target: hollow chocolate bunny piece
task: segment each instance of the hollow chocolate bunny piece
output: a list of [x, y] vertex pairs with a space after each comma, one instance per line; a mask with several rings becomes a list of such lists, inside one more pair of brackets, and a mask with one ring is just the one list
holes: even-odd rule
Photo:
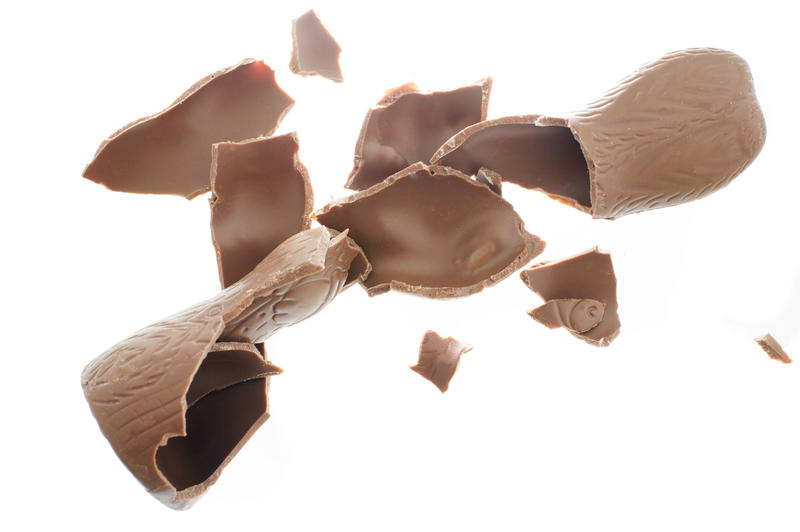
[[339, 62], [341, 48], [322, 23], [314, 10], [310, 10], [292, 22], [292, 39], [293, 45], [290, 63], [290, 69], [293, 73], [304, 76], [311, 75], [319, 75], [336, 82], [342, 82], [343, 78]]
[[276, 83], [273, 70], [261, 61], [246, 59], [238, 64], [212, 74], [194, 84], [171, 105], [159, 113], [135, 121], [123, 127], [102, 143], [82, 176], [103, 185], [112, 190], [127, 192], [181, 195], [189, 199], [210, 190], [209, 169], [211, 161], [211, 147], [214, 142], [235, 141], [269, 135], [275, 130], [294, 102]]
[[409, 367], [414, 371], [431, 382], [443, 393], [447, 391], [450, 382], [459, 364], [461, 356], [473, 348], [451, 337], [443, 338], [435, 332], [430, 330], [425, 333], [420, 345], [418, 363]]
[[645, 65], [597, 101], [565, 118], [531, 115], [501, 118], [470, 126], [444, 143], [431, 158], [431, 163], [451, 166], [466, 173], [475, 174], [481, 166], [494, 170], [506, 180], [528, 188], [540, 190], [598, 218], [613, 219], [628, 214], [675, 205], [706, 196], [726, 185], [749, 165], [759, 153], [765, 141], [766, 127], [755, 93], [751, 71], [742, 58], [728, 51], [705, 48], [677, 51]]
[[[106, 351], [83, 369], [82, 384], [88, 403], [102, 431], [120, 459], [151, 494], [170, 507], [184, 508], [216, 481], [225, 465], [266, 418], [266, 377], [279, 371], [265, 361], [254, 343], [263, 341], [280, 328], [301, 321], [318, 311], [346, 286], [368, 274], [361, 251], [343, 232], [332, 237], [328, 230], [321, 227], [296, 234], [281, 244], [245, 277], [216, 296], [139, 331]], [[206, 441], [203, 434], [216, 433], [219, 437]], [[264, 309], [264, 300], [270, 299], [271, 305]], [[246, 330], [236, 326], [246, 321]], [[223, 338], [226, 332], [236, 340]]]

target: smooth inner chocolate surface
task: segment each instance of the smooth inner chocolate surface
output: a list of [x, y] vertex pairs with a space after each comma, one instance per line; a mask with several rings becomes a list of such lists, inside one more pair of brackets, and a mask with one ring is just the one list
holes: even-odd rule
[[165, 110], [124, 127], [101, 145], [94, 159], [85, 170], [83, 176], [117, 191], [182, 195], [190, 199], [210, 189], [209, 173], [212, 143], [224, 141], [235, 141], [272, 134], [294, 101], [276, 85], [273, 70], [260, 61], [246, 60], [239, 64], [211, 75], [197, 83]]
[[292, 29], [293, 47], [290, 63], [290, 68], [294, 73], [302, 75], [319, 75], [336, 82], [343, 82], [343, 77], [338, 61], [341, 48], [322, 23], [314, 10], [310, 10], [293, 21]]
[[227, 287], [242, 278], [282, 242], [292, 235], [310, 227], [310, 214], [313, 207], [313, 195], [307, 171], [297, 158], [298, 144], [296, 134], [290, 133], [282, 136], [249, 140], [238, 143], [217, 143], [213, 148], [211, 175], [214, 196], [211, 201], [211, 226], [222, 286]]
[[457, 171], [441, 167], [429, 167], [419, 163], [367, 190], [326, 206], [316, 216], [320, 223], [338, 230], [349, 229], [351, 237], [361, 245], [374, 270], [364, 282], [371, 295], [384, 292], [392, 288], [433, 297], [454, 297], [473, 293], [503, 278], [542, 251], [544, 244], [541, 240], [525, 231], [523, 223], [510, 204], [484, 186]]
[[499, 174], [503, 181], [511, 182], [529, 189], [536, 189], [559, 198], [570, 199], [585, 207], [591, 207], [589, 170], [579, 144], [568, 127], [536, 125], [537, 115], [521, 117], [510, 117], [478, 123], [461, 132], [434, 155], [432, 163], [453, 167], [467, 174], [477, 175], [483, 166]]

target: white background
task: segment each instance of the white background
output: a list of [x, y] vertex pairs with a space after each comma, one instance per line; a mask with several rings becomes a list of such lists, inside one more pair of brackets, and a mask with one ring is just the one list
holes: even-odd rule
[[[164, 2], [15, 4], [4, 7], [0, 29], [2, 64], [2, 296], [3, 349], [0, 529], [77, 528], [84, 530], [300, 530], [787, 531], [800, 529], [800, 363], [785, 366], [769, 359], [751, 339], [770, 330], [800, 360], [800, 275], [798, 249], [798, 41], [795, 17], [766, 2], [518, 2], [331, 2]], [[356, 286], [312, 319], [280, 332], [268, 342], [268, 355], [286, 372], [273, 380], [270, 397], [272, 417], [225, 470], [219, 482], [188, 512], [172, 512], [151, 498], [119, 461], [100, 432], [83, 398], [79, 376], [86, 362], [139, 328], [214, 294], [218, 289], [207, 200], [113, 193], [79, 176], [103, 138], [133, 119], [158, 111], [202, 76], [247, 57], [262, 58], [277, 70], [278, 82], [298, 101], [278, 132], [299, 131], [302, 158], [314, 182], [316, 207], [342, 194], [364, 112], [389, 88], [411, 80], [428, 89], [449, 89], [491, 74], [495, 78], [488, 115], [559, 112], [580, 108], [642, 64], [670, 51], [697, 45], [731, 49], [749, 61], [767, 124], [767, 142], [759, 158], [731, 185], [701, 202], [599, 222], [532, 191], [503, 187], [530, 230], [548, 242], [541, 260], [559, 259], [597, 245], [611, 252], [617, 273], [622, 333], [608, 349], [590, 347], [562, 331], [548, 331], [524, 313], [541, 302], [515, 275], [469, 299], [437, 301], [394, 293], [370, 299]], [[342, 46], [343, 85], [290, 74], [291, 19], [313, 6]], [[409, 369], [426, 328], [472, 344], [445, 395]]]

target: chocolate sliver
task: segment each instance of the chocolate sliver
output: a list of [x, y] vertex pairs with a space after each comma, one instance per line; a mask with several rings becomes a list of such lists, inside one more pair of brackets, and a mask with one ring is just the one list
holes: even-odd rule
[[290, 69], [293, 73], [301, 75], [319, 75], [336, 82], [342, 82], [343, 78], [339, 63], [341, 48], [322, 23], [314, 10], [310, 10], [292, 22], [292, 32], [293, 48], [290, 63]]
[[186, 394], [186, 436], [174, 436], [156, 450], [156, 466], [177, 491], [176, 497], [180, 499], [189, 494], [183, 491], [192, 488], [196, 491], [230, 460], [250, 436], [267, 418], [267, 376], [277, 374], [280, 370], [263, 359], [257, 348], [253, 344], [233, 343], [217, 343], [208, 354], [197, 371]]
[[320, 224], [342, 231], [349, 228], [349, 234], [362, 248], [373, 268], [372, 272], [363, 283], [371, 296], [393, 289], [434, 298], [457, 297], [472, 294], [500, 281], [528, 262], [543, 250], [545, 242], [524, 230], [524, 224], [511, 205], [487, 187], [452, 169], [418, 163], [368, 189], [329, 204], [315, 215]]
[[580, 146], [567, 127], [545, 126], [538, 124], [539, 115], [529, 115], [484, 121], [468, 127], [446, 142], [432, 157], [432, 163], [449, 166], [471, 175], [478, 175], [478, 179], [489, 170], [503, 181], [511, 182], [525, 188], [542, 191], [581, 210], [588, 211], [590, 204], [589, 171]]
[[276, 137], [252, 139], [237, 143], [229, 142], [214, 144], [212, 153], [211, 176], [213, 195], [211, 201], [211, 227], [222, 287], [230, 286], [249, 272], [278, 245], [290, 236], [310, 227], [310, 216], [313, 206], [313, 194], [307, 170], [298, 158], [298, 141], [295, 132]]
[[418, 363], [409, 367], [411, 369], [430, 381], [443, 393], [448, 389], [451, 380], [458, 366], [461, 356], [473, 348], [451, 337], [443, 338], [435, 332], [430, 330], [425, 333], [420, 346]]
[[345, 186], [354, 190], [364, 190], [416, 162], [427, 162], [441, 144], [462, 129], [486, 118], [491, 82], [488, 78], [475, 84], [449, 91], [421, 92], [411, 83], [390, 91], [378, 104], [367, 113], [355, 149], [354, 166]]
[[[273, 306], [281, 310], [279, 326], [269, 326], [268, 335], [307, 316], [332, 299], [332, 291], [345, 287], [342, 279], [349, 278], [350, 258], [361, 252], [344, 233], [333, 236], [326, 228], [320, 227], [295, 234], [280, 245], [243, 278], [214, 297], [140, 330], [100, 355], [85, 368], [82, 375], [82, 385], [91, 410], [104, 434], [120, 459], [152, 495], [171, 508], [185, 508], [216, 480], [225, 461], [206, 481], [179, 491], [156, 466], [156, 451], [171, 438], [187, 435], [187, 391], [197, 407], [223, 390], [211, 391], [225, 382], [200, 384], [208, 393], [192, 389], [191, 385], [208, 353], [221, 348], [217, 342], [228, 324], [246, 315], [255, 329], [264, 329], [262, 322], [273, 320], [273, 316], [260, 316], [259, 304], [274, 294]], [[316, 287], [323, 283], [322, 273], [327, 269], [332, 273], [323, 299], [316, 292], [308, 293], [305, 288], [309, 277], [314, 277]], [[240, 443], [244, 442], [261, 422], [253, 422]], [[246, 356], [261, 356], [261, 347], [255, 346]], [[331, 261], [336, 262], [345, 272], [329, 267]], [[236, 425], [240, 431], [249, 421]], [[335, 247], [338, 252], [329, 254], [330, 247]], [[310, 303], [304, 301], [305, 296], [312, 298]], [[274, 367], [270, 365], [267, 371], [274, 372]]]
[[771, 334], [768, 333], [754, 339], [758, 344], [768, 355], [772, 359], [777, 360], [783, 363], [790, 363], [793, 361], [777, 341]]
[[260, 61], [248, 59], [238, 64], [210, 75], [196, 83], [168, 108], [156, 114], [136, 121], [122, 128], [101, 144], [94, 158], [85, 169], [83, 176], [116, 191], [180, 195], [189, 199], [210, 190], [209, 169], [211, 161], [211, 147], [214, 142], [235, 141], [272, 134], [294, 102], [276, 83], [273, 70]]
[[550, 329], [562, 327], [578, 333], [583, 333], [589, 331], [601, 322], [604, 314], [605, 306], [602, 302], [591, 299], [557, 299], [548, 301], [543, 305], [529, 312], [530, 316]]
[[584, 332], [567, 329], [574, 335], [594, 345], [607, 346], [619, 333], [620, 323], [617, 311], [618, 306], [616, 296], [616, 280], [610, 254], [601, 252], [596, 248], [573, 257], [556, 262], [544, 263], [523, 271], [520, 275], [524, 283], [546, 301], [564, 299], [593, 299], [605, 305], [601, 321], [594, 327]]
[[476, 172], [476, 180], [480, 183], [487, 185], [492, 191], [499, 195], [502, 195], [502, 177], [496, 172], [490, 169], [482, 167]]

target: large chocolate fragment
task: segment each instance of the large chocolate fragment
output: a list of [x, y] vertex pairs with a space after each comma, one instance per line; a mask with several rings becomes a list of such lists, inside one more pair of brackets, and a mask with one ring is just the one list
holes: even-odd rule
[[414, 371], [430, 381], [443, 393], [447, 391], [450, 382], [458, 366], [461, 356], [473, 348], [451, 337], [443, 338], [433, 331], [428, 330], [425, 334], [420, 345], [418, 363], [409, 367]]
[[[547, 302], [555, 300], [593, 300], [605, 305], [600, 322], [595, 326], [583, 332], [567, 327], [572, 334], [594, 345], [607, 346], [619, 333], [620, 323], [617, 311], [618, 306], [616, 296], [616, 280], [610, 254], [600, 252], [596, 248], [570, 258], [556, 262], [542, 263], [522, 272], [520, 276], [529, 288], [538, 294]], [[535, 310], [530, 314], [535, 318]]]
[[476, 292], [499, 281], [526, 264], [543, 250], [545, 242], [524, 230], [524, 224], [511, 205], [484, 185], [455, 170], [417, 163], [368, 189], [329, 204], [315, 215], [319, 222], [340, 231], [349, 230], [350, 235], [363, 249], [373, 268], [372, 272], [363, 283], [371, 296], [393, 289], [436, 298], [465, 296]]
[[[276, 373], [275, 367], [255, 363], [254, 356], [263, 356], [255, 342], [262, 342], [280, 328], [301, 321], [321, 309], [344, 287], [365, 275], [363, 254], [344, 232], [334, 236], [322, 226], [293, 236], [276, 248], [244, 278], [212, 298], [143, 329], [105, 352], [83, 369], [82, 381], [84, 392], [98, 424], [120, 459], [153, 496], [172, 508], [183, 508], [215, 482], [224, 466], [266, 418], [266, 375]], [[227, 331], [228, 326], [246, 320], [251, 326]]]
[[320, 75], [335, 82], [343, 82], [343, 76], [338, 62], [341, 48], [322, 23], [319, 18], [313, 10], [310, 10], [292, 22], [292, 33], [293, 46], [290, 64], [290, 68], [293, 73], [301, 75]]
[[544, 325], [551, 329], [562, 327], [577, 333], [583, 333], [589, 331], [601, 322], [605, 311], [605, 305], [601, 302], [591, 299], [553, 299], [529, 312], [530, 316]]
[[213, 146], [211, 169], [212, 197], [210, 201], [212, 234], [222, 287], [227, 287], [242, 278], [276, 247], [290, 236], [310, 227], [313, 204], [313, 194], [307, 170], [297, 157], [298, 143], [295, 132], [276, 137], [252, 139], [237, 143], [218, 143]]
[[768, 355], [772, 359], [777, 360], [783, 363], [791, 363], [792, 360], [777, 341], [771, 334], [768, 333], [754, 339], [758, 344]]
[[462, 129], [486, 118], [491, 82], [488, 78], [476, 84], [449, 91], [433, 92], [421, 92], [413, 83], [391, 90], [366, 116], [356, 146], [353, 169], [345, 186], [354, 190], [364, 190], [416, 162], [427, 162], [441, 144]]
[[235, 141], [271, 135], [294, 102], [276, 83], [273, 70], [260, 61], [248, 59], [238, 64], [215, 73], [197, 82], [166, 109], [154, 115], [137, 120], [122, 128], [101, 144], [94, 158], [85, 169], [83, 176], [116, 191], [181, 195], [189, 199], [210, 190], [209, 172], [212, 144], [225, 141]]
[[467, 128], [446, 142], [431, 159], [432, 163], [451, 166], [474, 175], [481, 166], [495, 170], [506, 180], [528, 188], [541, 190], [599, 218], [613, 219], [627, 214], [675, 205], [703, 197], [723, 187], [744, 170], [759, 153], [765, 141], [766, 126], [755, 95], [751, 72], [743, 58], [724, 50], [704, 48], [674, 52], [642, 67], [597, 101], [564, 119], [535, 115], [502, 118]]

